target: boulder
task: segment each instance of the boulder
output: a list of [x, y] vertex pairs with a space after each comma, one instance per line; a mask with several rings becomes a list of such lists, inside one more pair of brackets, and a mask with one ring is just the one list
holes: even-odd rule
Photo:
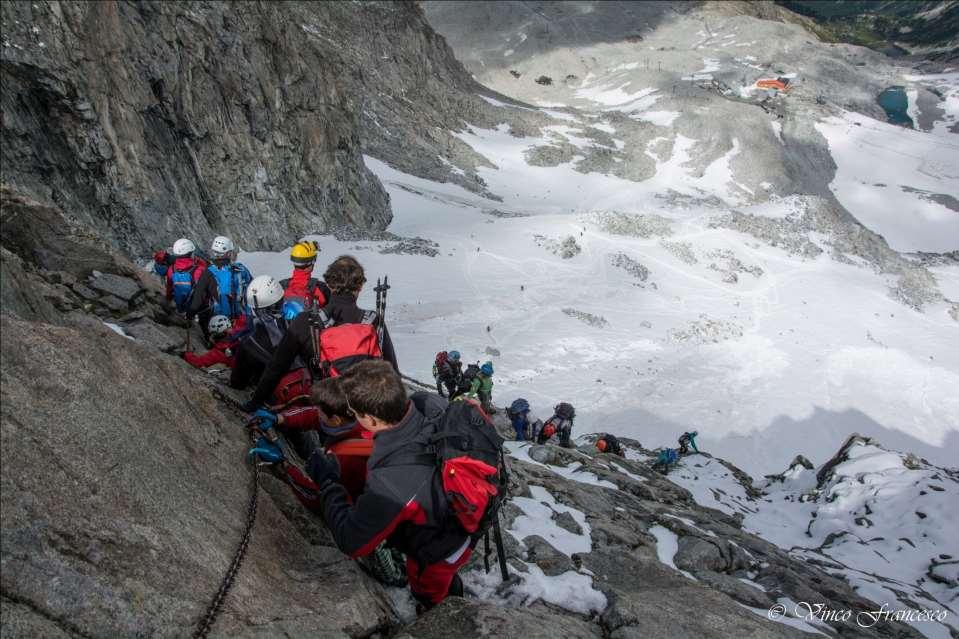
[[682, 569], [692, 571], [700, 570], [721, 571], [727, 569], [727, 561], [716, 542], [692, 536], [684, 536], [679, 538], [679, 548], [674, 559], [677, 566]]
[[89, 283], [90, 287], [106, 294], [112, 295], [128, 303], [132, 302], [136, 297], [142, 294], [143, 290], [138, 282], [130, 278], [107, 273], [96, 272], [89, 278]]
[[776, 602], [762, 590], [754, 586], [747, 584], [735, 577], [721, 573], [706, 571], [698, 571], [693, 573], [695, 577], [705, 584], [729, 596], [733, 599], [747, 606], [763, 609], [768, 609]]
[[542, 537], [538, 535], [533, 535], [522, 539], [527, 549], [526, 560], [538, 566], [547, 576], [556, 576], [575, 568], [570, 557], [558, 551]]

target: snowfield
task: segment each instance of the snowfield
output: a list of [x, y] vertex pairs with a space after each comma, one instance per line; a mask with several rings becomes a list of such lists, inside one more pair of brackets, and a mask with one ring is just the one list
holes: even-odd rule
[[[389, 231], [404, 237], [425, 237], [439, 244], [439, 256], [381, 254], [385, 241], [344, 241], [318, 236], [325, 259], [352, 252], [367, 266], [369, 280], [388, 273], [392, 284], [387, 315], [404, 373], [429, 382], [433, 356], [438, 350], [456, 348], [470, 361], [492, 360], [496, 367], [494, 399], [503, 406], [519, 395], [531, 400], [534, 411], [547, 416], [554, 404], [568, 400], [577, 407], [576, 432], [606, 431], [637, 438], [649, 447], [672, 444], [685, 429], [698, 429], [705, 448], [755, 474], [777, 472], [800, 452], [818, 464], [854, 430], [945, 465], [959, 457], [959, 343], [956, 325], [940, 302], [919, 313], [888, 297], [892, 280], [865, 267], [834, 261], [826, 254], [806, 259], [733, 230], [709, 225], [720, 210], [688, 198], [678, 207], [661, 193], [693, 194], [729, 184], [719, 168], [698, 178], [687, 173], [681, 161], [694, 141], [677, 137], [673, 155], [659, 163], [655, 177], [640, 184], [605, 175], [579, 173], [567, 165], [550, 168], [526, 165], [522, 151], [533, 142], [498, 131], [474, 131], [461, 136], [498, 166], [480, 173], [504, 202], [490, 201], [456, 186], [405, 175], [370, 157], [366, 160], [388, 188], [396, 215]], [[291, 266], [285, 254], [245, 253], [240, 258], [255, 272], [287, 277]], [[789, 198], [740, 210], [771, 219], [785, 219], [803, 207]], [[570, 237], [581, 251], [567, 260], [548, 248]], [[606, 325], [592, 325], [562, 310], [567, 308], [603, 319]], [[487, 212], [501, 211], [526, 217], [498, 217]], [[371, 308], [371, 288], [360, 299]], [[624, 211], [598, 217], [589, 211]]]

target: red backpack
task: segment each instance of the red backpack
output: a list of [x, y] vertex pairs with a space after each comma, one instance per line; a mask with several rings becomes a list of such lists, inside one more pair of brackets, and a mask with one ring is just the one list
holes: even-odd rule
[[360, 323], [350, 323], [338, 324], [322, 309], [314, 309], [311, 315], [311, 330], [315, 356], [315, 365], [322, 378], [339, 376], [351, 366], [364, 360], [383, 358], [377, 327], [377, 313], [366, 310]]
[[441, 369], [448, 361], [448, 351], [442, 351], [438, 352], [435, 358], [434, 365], [437, 369]]

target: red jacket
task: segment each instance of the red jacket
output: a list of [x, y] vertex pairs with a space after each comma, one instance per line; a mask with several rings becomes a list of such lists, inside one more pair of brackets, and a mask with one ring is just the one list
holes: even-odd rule
[[[284, 299], [295, 297], [306, 298], [309, 296], [309, 285], [312, 278], [312, 269], [294, 269], [290, 278], [282, 282], [285, 288], [284, 295]], [[315, 306], [322, 308], [327, 304], [328, 296], [328, 287], [322, 282], [314, 279], [315, 283], [312, 292]]]
[[205, 270], [207, 266], [207, 262], [201, 258], [187, 257], [177, 257], [173, 263], [172, 268], [168, 268], [166, 272], [166, 297], [168, 301], [172, 301], [173, 297], [173, 281], [172, 279], [174, 271], [181, 271], [189, 269], [195, 260], [196, 266], [193, 271], [192, 278], [194, 286], [199, 278]]
[[186, 361], [193, 366], [199, 368], [205, 368], [217, 364], [224, 364], [230, 368], [234, 367], [236, 356], [232, 351], [228, 352], [232, 342], [228, 339], [224, 339], [214, 344], [212, 348], [205, 353], [200, 355], [190, 352], [186, 352], [183, 356]]

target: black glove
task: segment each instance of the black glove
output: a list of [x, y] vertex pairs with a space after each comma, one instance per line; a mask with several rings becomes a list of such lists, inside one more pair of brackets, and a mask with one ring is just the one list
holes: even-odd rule
[[307, 472], [316, 484], [322, 489], [326, 487], [329, 483], [340, 481], [340, 469], [338, 461], [336, 457], [325, 453], [321, 451], [317, 451], [312, 454], [309, 461]]

